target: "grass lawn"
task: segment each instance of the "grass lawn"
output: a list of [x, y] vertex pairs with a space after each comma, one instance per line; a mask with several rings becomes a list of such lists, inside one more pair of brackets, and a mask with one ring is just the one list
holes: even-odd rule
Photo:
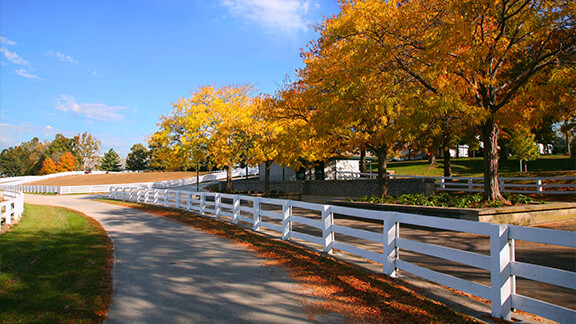
[[[507, 161], [501, 162], [499, 172], [501, 177], [530, 177], [541, 176], [545, 177], [562, 176], [576, 176], [576, 162], [567, 156], [557, 155], [543, 155], [541, 158], [535, 161], [528, 162], [528, 172], [523, 173], [519, 172], [519, 162], [516, 158], [511, 158]], [[443, 176], [443, 160], [439, 159], [436, 166], [429, 166], [427, 160], [404, 161], [390, 162], [386, 165], [389, 170], [394, 170], [395, 174], [400, 175]], [[453, 176], [468, 177], [483, 177], [483, 158], [453, 158], [451, 161]], [[373, 168], [375, 172], [375, 165], [373, 162]]]
[[98, 222], [88, 217], [65, 208], [29, 205], [25, 205], [24, 215], [20, 222], [9, 232], [0, 235], [0, 323], [102, 323], [107, 313], [112, 293], [111, 265], [113, 249], [107, 234]]

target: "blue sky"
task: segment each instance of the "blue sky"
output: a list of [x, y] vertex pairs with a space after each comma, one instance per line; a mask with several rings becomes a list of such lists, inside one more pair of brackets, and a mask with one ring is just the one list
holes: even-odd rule
[[145, 143], [146, 137], [156, 131], [159, 117], [171, 113], [171, 104], [201, 86], [212, 84], [219, 86], [251, 83], [261, 92], [272, 93], [280, 87], [286, 77], [303, 65], [299, 50], [319, 36], [310, 26], [340, 11], [335, 0], [108, 0], [89, 1], [68, 0], [0, 0], [0, 150], [37, 137], [42, 140], [52, 140], [57, 133], [70, 137], [87, 131], [102, 141], [102, 153], [113, 147], [121, 156], [125, 156], [133, 144]]

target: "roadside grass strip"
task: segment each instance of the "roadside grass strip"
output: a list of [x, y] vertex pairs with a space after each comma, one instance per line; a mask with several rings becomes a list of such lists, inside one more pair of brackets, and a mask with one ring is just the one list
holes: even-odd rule
[[323, 254], [318, 253], [296, 245], [267, 237], [263, 235], [223, 221], [201, 216], [190, 212], [136, 203], [106, 200], [101, 201], [142, 210], [158, 216], [165, 217], [215, 235], [226, 238], [256, 252], [259, 256], [268, 260], [267, 264], [284, 267], [292, 278], [308, 291], [322, 300], [305, 305], [308, 314], [338, 313], [344, 315], [347, 322], [355, 323], [476, 323], [475, 319], [455, 311], [444, 305], [422, 296], [414, 288], [403, 282], [377, 273], [373, 273]]
[[94, 219], [65, 208], [29, 205], [25, 205], [24, 215], [21, 222], [10, 231], [0, 236], [0, 323], [102, 323], [106, 317], [112, 294], [112, 285], [111, 270], [113, 259], [113, 246], [102, 226]]

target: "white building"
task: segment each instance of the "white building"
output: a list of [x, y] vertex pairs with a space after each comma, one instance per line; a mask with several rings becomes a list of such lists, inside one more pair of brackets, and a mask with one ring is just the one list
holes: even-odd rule
[[[351, 173], [359, 173], [359, 159], [334, 159], [326, 162], [314, 162], [308, 170], [304, 166], [298, 170], [295, 170], [289, 167], [285, 167], [275, 164], [272, 165], [270, 171], [270, 181], [283, 181], [306, 180], [329, 180], [342, 179], [347, 177], [351, 177]], [[260, 181], [265, 181], [265, 164], [260, 164]]]

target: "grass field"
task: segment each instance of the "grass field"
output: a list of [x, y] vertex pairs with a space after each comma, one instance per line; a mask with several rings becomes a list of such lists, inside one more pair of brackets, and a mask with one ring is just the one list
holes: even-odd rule
[[145, 172], [141, 173], [121, 173], [99, 174], [74, 175], [58, 177], [30, 183], [26, 185], [40, 185], [63, 186], [101, 185], [131, 183], [140, 183], [155, 182], [188, 178], [196, 177], [196, 172]]
[[[539, 160], [528, 162], [528, 172], [519, 172], [519, 161], [515, 159], [511, 159], [500, 163], [499, 174], [504, 177], [522, 177], [545, 176], [576, 176], [576, 162], [566, 156], [553, 155], [549, 156], [542, 156]], [[443, 176], [443, 160], [439, 159], [436, 166], [429, 166], [426, 160], [405, 161], [389, 162], [387, 166], [388, 170], [394, 170], [395, 174], [402, 175]], [[483, 177], [483, 162], [482, 158], [452, 158], [451, 163], [453, 176], [470, 177]], [[375, 170], [375, 163], [372, 168]]]
[[105, 319], [112, 293], [111, 267], [112, 255], [112, 245], [104, 229], [93, 219], [64, 208], [26, 205], [23, 218], [11, 231], [0, 235], [0, 323], [101, 323]]

